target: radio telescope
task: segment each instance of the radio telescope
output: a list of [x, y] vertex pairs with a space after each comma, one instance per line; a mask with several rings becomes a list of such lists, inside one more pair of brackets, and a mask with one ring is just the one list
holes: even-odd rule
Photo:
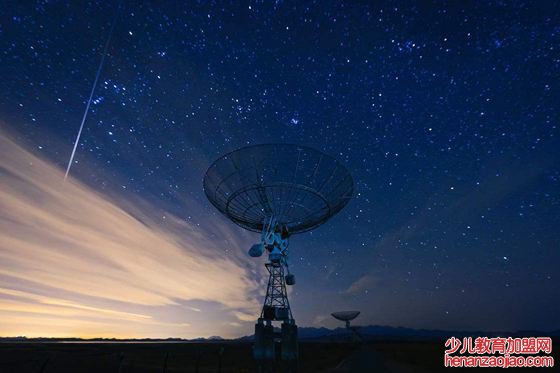
[[269, 273], [267, 291], [262, 310], [255, 327], [255, 344], [252, 352], [257, 361], [270, 361], [275, 359], [275, 336], [272, 321], [281, 321], [281, 360], [293, 361], [297, 360], [297, 329], [288, 300], [286, 286], [295, 285], [295, 276], [289, 271], [288, 258], [289, 238], [293, 235], [311, 230], [324, 223], [343, 208], [351, 199], [354, 186], [352, 176], [343, 164], [334, 158], [312, 148], [290, 144], [265, 144], [245, 147], [229, 153], [216, 160], [208, 169], [203, 182], [205, 194], [211, 203], [224, 215], [241, 227], [261, 234], [261, 241], [250, 248], [248, 254], [252, 257], [260, 257], [266, 250], [269, 259], [265, 265]]
[[360, 335], [358, 331], [359, 327], [353, 326], [350, 325], [350, 321], [355, 319], [360, 313], [360, 311], [341, 311], [330, 314], [336, 319], [345, 322], [346, 329], [350, 330], [352, 334], [352, 339], [355, 341], [360, 341], [361, 339]]
[[346, 329], [350, 329], [350, 321], [356, 318], [360, 313], [360, 311], [342, 311], [340, 312], [336, 312], [331, 314], [332, 316], [338, 320], [346, 322], [345, 323]]

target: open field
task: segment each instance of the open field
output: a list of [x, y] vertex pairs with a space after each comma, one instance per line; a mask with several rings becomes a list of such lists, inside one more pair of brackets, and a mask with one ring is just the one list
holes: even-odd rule
[[[0, 343], [0, 373], [61, 373], [65, 372], [80, 373], [106, 372], [111, 373], [142, 373], [155, 372], [176, 373], [199, 372], [252, 372], [254, 368], [251, 358], [251, 343], [219, 342], [214, 343]], [[443, 341], [430, 342], [379, 341], [357, 346], [346, 343], [300, 342], [299, 372], [439, 372], [448, 371], [443, 365]], [[542, 371], [543, 368], [535, 369], [524, 368], [523, 372]], [[553, 356], [558, 361], [558, 353], [554, 351]], [[472, 372], [473, 368], [462, 368]]]
[[[245, 343], [9, 343], [0, 344], [0, 372], [37, 373], [71, 372], [76, 373], [110, 372], [131, 373], [163, 372], [170, 373], [205, 372], [251, 372], [253, 368], [251, 357], [251, 343]], [[327, 344], [303, 343], [300, 349], [300, 366], [303, 372], [325, 371], [334, 367], [350, 354], [352, 347], [344, 344]]]

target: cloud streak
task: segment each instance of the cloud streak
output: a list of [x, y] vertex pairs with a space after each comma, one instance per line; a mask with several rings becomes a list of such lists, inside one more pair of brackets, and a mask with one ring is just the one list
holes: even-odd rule
[[350, 294], [356, 294], [365, 292], [370, 290], [376, 286], [376, 281], [374, 277], [370, 275], [364, 275], [350, 285], [344, 292]]
[[256, 293], [260, 277], [241, 256], [225, 255], [220, 244], [245, 247], [221, 222], [207, 222], [226, 239], [217, 243], [205, 230], [189, 224], [148, 204], [124, 199], [114, 200], [73, 179], [64, 182], [64, 172], [47, 161], [39, 158], [0, 132], [0, 211], [0, 335], [15, 335], [163, 337], [171, 336], [188, 337], [216, 334], [217, 330], [205, 330], [203, 320], [193, 324], [189, 317], [211, 311], [218, 320], [207, 320], [224, 324], [223, 335], [234, 334], [239, 321], [248, 321], [247, 315], [256, 314], [259, 304]]

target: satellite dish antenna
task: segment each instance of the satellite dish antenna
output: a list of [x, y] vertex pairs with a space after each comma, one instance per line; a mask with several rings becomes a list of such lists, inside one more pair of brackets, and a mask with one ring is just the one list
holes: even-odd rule
[[345, 322], [346, 329], [351, 330], [352, 339], [356, 342], [360, 341], [361, 337], [358, 331], [359, 327], [350, 325], [350, 321], [355, 319], [360, 313], [360, 311], [341, 311], [330, 314], [336, 319]]
[[337, 312], [330, 314], [336, 319], [342, 321], [344, 321], [347, 329], [350, 329], [350, 321], [355, 319], [360, 313], [360, 311], [340, 311], [342, 312]]
[[264, 144], [245, 147], [229, 153], [216, 160], [206, 172], [203, 183], [205, 193], [210, 202], [224, 215], [241, 227], [261, 234], [261, 240], [249, 249], [250, 257], [258, 257], [267, 251], [269, 260], [265, 265], [269, 273], [267, 292], [261, 314], [255, 327], [255, 343], [253, 354], [256, 360], [273, 360], [275, 355], [272, 321], [282, 321], [282, 360], [297, 360], [297, 328], [288, 301], [286, 285], [295, 285], [295, 276], [289, 272], [288, 257], [289, 238], [293, 235], [311, 230], [324, 223], [343, 208], [352, 197], [354, 185], [351, 174], [342, 163], [332, 157], [312, 148], [291, 144]]

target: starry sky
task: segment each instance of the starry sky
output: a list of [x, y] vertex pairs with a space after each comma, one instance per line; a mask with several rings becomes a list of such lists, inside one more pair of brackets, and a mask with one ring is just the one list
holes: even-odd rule
[[[341, 326], [329, 313], [350, 308], [363, 311], [355, 323], [461, 330], [559, 330], [560, 192], [560, 9], [554, 1], [424, 2], [264, 1], [237, 2], [63, 1], [5, 1], [0, 12], [0, 259], [0, 335], [107, 337], [156, 337], [239, 336], [251, 333], [265, 291], [265, 258], [249, 258], [245, 251], [260, 238], [230, 223], [206, 199], [201, 183], [208, 165], [225, 153], [250, 144], [285, 142], [312, 146], [341, 160], [354, 176], [355, 195], [346, 208], [320, 228], [291, 238], [291, 269], [299, 281], [289, 294], [293, 312], [299, 326]], [[63, 177], [111, 26], [115, 26], [67, 183]]]

